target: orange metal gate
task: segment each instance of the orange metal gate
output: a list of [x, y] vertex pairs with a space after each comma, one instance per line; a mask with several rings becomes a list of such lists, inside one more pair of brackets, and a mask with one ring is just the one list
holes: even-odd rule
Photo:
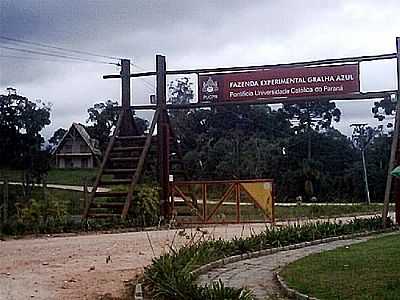
[[237, 223], [274, 222], [275, 189], [273, 180], [269, 179], [258, 179], [254, 180], [238, 180], [216, 181], [179, 181], [170, 183], [170, 197], [173, 217], [179, 224], [200, 224]]

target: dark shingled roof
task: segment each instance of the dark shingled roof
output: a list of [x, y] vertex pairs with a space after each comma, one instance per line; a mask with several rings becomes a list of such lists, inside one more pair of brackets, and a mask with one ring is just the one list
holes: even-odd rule
[[77, 129], [76, 130], [85, 142], [89, 148], [92, 153], [96, 156], [101, 156], [101, 151], [96, 146], [93, 139], [90, 136], [83, 125], [78, 123], [73, 123], [69, 129], [64, 135], [58, 144], [52, 151], [53, 155], [57, 152], [59, 148], [62, 144], [64, 140], [68, 135], [72, 129], [73, 128]]

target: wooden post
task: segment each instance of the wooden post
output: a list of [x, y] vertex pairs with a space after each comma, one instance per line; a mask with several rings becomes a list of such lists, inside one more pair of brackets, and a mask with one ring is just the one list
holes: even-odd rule
[[4, 178], [3, 197], [3, 222], [5, 225], [8, 221], [8, 214], [9, 196], [9, 182], [8, 177], [6, 177]]
[[121, 59], [121, 87], [122, 91], [121, 95], [122, 103], [122, 107], [125, 111], [126, 110], [130, 108], [131, 97], [130, 76], [130, 60], [126, 59]]
[[121, 95], [122, 111], [124, 111], [124, 115], [120, 131], [120, 135], [126, 136], [133, 135], [137, 135], [138, 131], [133, 118], [132, 114], [130, 110], [131, 102], [131, 98], [130, 65], [130, 60], [126, 59], [121, 59]]
[[160, 114], [157, 125], [159, 164], [159, 177], [161, 189], [160, 198], [160, 211], [162, 217], [169, 218], [170, 216], [170, 209], [168, 200], [169, 196], [169, 165], [170, 167], [169, 158], [170, 153], [169, 144], [169, 134], [168, 113], [166, 107], [166, 63], [165, 56], [157, 55], [156, 57], [157, 91], [156, 89], [157, 104]]
[[[87, 179], [88, 178], [84, 177], [83, 182], [83, 192], [84, 206], [85, 208], [88, 204], [89, 199], [88, 196], [88, 186]], [[78, 213], [80, 213], [81, 209], [80, 200], [78, 203]], [[74, 208], [74, 212], [76, 209], [77, 208]]]
[[[400, 38], [398, 37], [396, 38], [397, 60], [397, 84], [396, 103], [395, 121], [392, 141], [390, 158], [388, 166], [388, 171], [385, 191], [383, 212], [382, 214], [384, 227], [386, 227], [386, 219], [388, 215], [390, 199], [392, 189], [393, 177], [391, 174], [391, 172], [395, 166], [396, 159], [400, 159], [396, 155], [399, 146], [398, 143], [399, 132], [400, 122]], [[399, 224], [400, 214], [400, 195], [396, 195], [396, 223]]]
[[277, 198], [276, 200], [277, 195], [276, 186], [275, 182], [272, 182], [272, 225], [275, 226], [275, 205]]
[[207, 221], [207, 184], [203, 183], [202, 185], [202, 189], [203, 199], [202, 198], [203, 204], [203, 222], [206, 223]]
[[46, 224], [48, 219], [49, 205], [47, 194], [47, 180], [46, 175], [43, 175], [42, 184], [43, 201], [44, 201], [45, 208], [44, 223]]
[[238, 183], [236, 183], [235, 191], [236, 203], [236, 211], [237, 217], [236, 222], [239, 223], [241, 222], [241, 218], [240, 201], [240, 191], [241, 193], [240, 184]]

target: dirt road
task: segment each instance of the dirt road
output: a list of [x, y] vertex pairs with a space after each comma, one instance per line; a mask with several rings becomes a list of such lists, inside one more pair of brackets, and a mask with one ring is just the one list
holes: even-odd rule
[[[101, 295], [110, 294], [115, 297], [121, 296], [124, 286], [124, 281], [131, 279], [142, 271], [144, 266], [148, 265], [153, 257], [159, 255], [168, 249], [172, 242], [177, 246], [190, 242], [192, 238], [199, 239], [204, 235], [195, 229], [186, 229], [186, 232], [171, 230], [144, 232], [57, 237], [0, 241], [0, 300], [38, 299], [95, 299]], [[266, 226], [262, 224], [253, 224], [251, 225], [229, 225], [205, 228], [208, 233], [202, 238], [212, 236], [229, 239], [235, 236], [248, 235], [252, 232], [259, 232]]]
[[[148, 265], [154, 256], [158, 256], [169, 249], [170, 244], [177, 246], [189, 243], [194, 240], [213, 237], [227, 239], [258, 233], [265, 228], [265, 224], [248, 224], [244, 225], [224, 225], [204, 228], [202, 232], [195, 229], [155, 231], [111, 234], [100, 234], [60, 237], [45, 237], [41, 238], [0, 241], [0, 300], [51, 299], [73, 300], [78, 299], [96, 299], [102, 295], [108, 294], [114, 297], [120, 297], [124, 288], [124, 281], [132, 279], [143, 270], [144, 266]], [[352, 218], [337, 218], [345, 221]]]

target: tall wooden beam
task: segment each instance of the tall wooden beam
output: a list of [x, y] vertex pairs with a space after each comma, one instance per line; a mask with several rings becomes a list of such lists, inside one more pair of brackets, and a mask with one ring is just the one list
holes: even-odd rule
[[[397, 62], [397, 93], [396, 98], [397, 102], [396, 109], [396, 115], [397, 131], [393, 133], [393, 140], [395, 140], [397, 145], [395, 153], [396, 156], [395, 161], [398, 166], [400, 162], [400, 147], [399, 143], [400, 123], [400, 37], [397, 37], [396, 40]], [[397, 186], [395, 196], [395, 215], [396, 223], [400, 225], [400, 183], [398, 177], [395, 181], [395, 185]]]
[[126, 59], [121, 59], [121, 86], [122, 92], [121, 96], [122, 104], [122, 108], [127, 111], [130, 107], [131, 103], [131, 98], [130, 73], [130, 60]]
[[130, 112], [131, 106], [131, 93], [130, 64], [131, 66], [130, 60], [126, 59], [121, 59], [121, 70], [120, 74], [121, 78], [121, 100], [122, 110], [126, 112], [124, 112], [124, 118], [121, 126], [120, 135], [124, 135], [126, 136], [133, 135], [137, 135], [138, 131], [133, 118], [131, 111]]
[[[246, 71], [279, 68], [297, 67], [322, 65], [337, 64], [349, 63], [356, 62], [362, 62], [378, 60], [383, 60], [392, 59], [396, 58], [396, 53], [390, 53], [386, 54], [365, 56], [350, 57], [333, 59], [317, 60], [301, 62], [287, 63], [276, 64], [258, 65], [238, 67], [207, 68], [199, 69], [168, 70], [165, 74], [172, 75], [196, 74], [209, 73], [218, 73], [229, 72]], [[129, 75], [132, 77], [142, 77], [153, 76], [157, 74], [157, 72], [151, 71], [149, 72], [137, 73]], [[104, 75], [103, 78], [106, 79], [120, 78], [120, 75], [116, 75]]]
[[170, 214], [169, 200], [169, 165], [170, 167], [169, 158], [170, 153], [169, 144], [169, 133], [168, 114], [166, 102], [166, 63], [165, 56], [157, 55], [156, 58], [156, 72], [157, 88], [156, 92], [157, 102], [157, 106], [160, 112], [157, 129], [158, 140], [159, 168], [159, 180], [161, 188], [160, 197], [160, 212], [162, 217], [169, 218]]
[[[399, 150], [400, 109], [400, 38], [398, 37], [396, 38], [397, 60], [397, 85], [396, 102], [395, 122], [393, 135], [391, 148], [390, 161], [389, 159], [387, 178], [385, 192], [384, 200], [383, 217], [384, 226], [386, 226], [386, 218], [388, 214], [389, 208], [390, 198], [393, 186], [397, 185], [397, 188], [395, 188], [395, 196], [396, 206], [395, 211], [396, 223], [399, 224], [400, 222], [400, 192], [398, 186], [400, 183], [395, 181], [393, 185], [393, 177], [391, 173], [397, 162], [398, 165], [400, 159], [397, 154]], [[399, 181], [399, 178], [394, 180]]]

